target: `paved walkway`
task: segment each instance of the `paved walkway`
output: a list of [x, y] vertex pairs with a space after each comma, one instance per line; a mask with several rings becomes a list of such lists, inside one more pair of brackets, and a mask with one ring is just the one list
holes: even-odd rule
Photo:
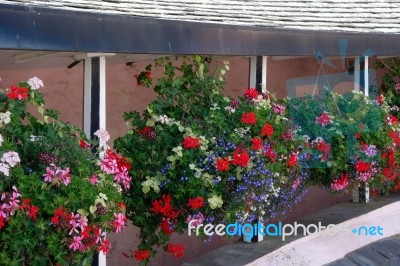
[[373, 266], [377, 265], [388, 266], [400, 266], [400, 235], [380, 240], [368, 245], [361, 248], [348, 254], [343, 258], [330, 263], [325, 266]]
[[[315, 213], [311, 215], [298, 220], [297, 222], [305, 225], [320, 222], [324, 225], [333, 224], [343, 224], [349, 226], [375, 225], [374, 223], [382, 223], [385, 233], [383, 237], [373, 236], [358, 237], [355, 242], [353, 238], [338, 236], [334, 236], [328, 239], [322, 237], [317, 234], [306, 236], [289, 237], [284, 243], [280, 237], [269, 237], [259, 243], [248, 244], [241, 242], [235, 242], [231, 244], [220, 248], [206, 254], [188, 263], [182, 264], [185, 266], [236, 266], [247, 265], [262, 266], [266, 265], [270, 266], [275, 265], [280, 266], [297, 265], [322, 265], [333, 261], [340, 263], [337, 259], [342, 258], [348, 253], [358, 249], [373, 242], [385, 237], [389, 237], [396, 234], [400, 234], [400, 196], [387, 196], [389, 197], [375, 198], [374, 201], [367, 204], [347, 203], [341, 203]], [[354, 261], [357, 255], [353, 255], [353, 260], [346, 258], [343, 262], [348, 262], [354, 264], [335, 264], [332, 266], [345, 265], [378, 265], [376, 264], [366, 264], [362, 261], [358, 262]], [[389, 239], [396, 243], [399, 238]], [[386, 255], [390, 257], [392, 253]]]

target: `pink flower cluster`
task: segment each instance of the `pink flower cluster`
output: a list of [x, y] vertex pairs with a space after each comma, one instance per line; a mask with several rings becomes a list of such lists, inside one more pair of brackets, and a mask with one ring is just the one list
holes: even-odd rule
[[10, 216], [14, 215], [15, 211], [19, 209], [19, 207], [21, 200], [21, 195], [18, 190], [14, 185], [12, 188], [12, 193], [3, 192], [1, 196], [0, 209], [0, 230], [4, 225], [4, 220], [7, 220]]
[[127, 219], [125, 215], [126, 214], [120, 213], [114, 213], [114, 216], [115, 218], [112, 223], [114, 227], [114, 232], [116, 232], [117, 233], [122, 231], [126, 226]]
[[102, 158], [98, 164], [99, 164], [101, 168], [101, 170], [108, 174], [110, 174], [114, 175], [114, 181], [121, 185], [124, 189], [128, 190], [130, 187], [131, 178], [128, 173], [131, 167], [130, 163], [127, 161], [126, 157], [122, 157], [117, 154], [112, 152], [109, 150], [107, 150], [103, 159]]
[[193, 221], [192, 224], [193, 226], [197, 226], [203, 223], [205, 219], [204, 215], [200, 212], [199, 213], [192, 215], [194, 216], [190, 215], [189, 215], [186, 220], [187, 223], [191, 223], [189, 222]]
[[283, 115], [285, 111], [286, 107], [280, 104], [274, 103], [273, 107], [273, 111], [278, 114]]
[[44, 180], [45, 182], [50, 183], [54, 182], [58, 188], [62, 182], [66, 187], [71, 181], [71, 178], [69, 168], [67, 168], [63, 169], [52, 164], [51, 167], [47, 167], [45, 172], [47, 173], [43, 174]]

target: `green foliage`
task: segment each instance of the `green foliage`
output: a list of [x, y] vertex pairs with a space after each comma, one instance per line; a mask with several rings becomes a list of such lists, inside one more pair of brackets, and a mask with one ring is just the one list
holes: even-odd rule
[[[98, 244], [93, 241], [97, 229], [113, 231], [112, 222], [115, 213], [120, 211], [117, 202], [123, 202], [122, 196], [113, 180], [113, 176], [102, 173], [97, 163], [99, 154], [80, 146], [80, 141], [85, 141], [87, 145], [96, 146], [96, 142], [90, 143], [86, 140], [82, 131], [72, 125], [64, 123], [58, 120], [59, 111], [45, 109], [43, 97], [39, 91], [33, 89], [28, 83], [22, 82], [17, 88], [27, 88], [27, 95], [21, 94], [16, 99], [13, 95], [0, 93], [0, 135], [3, 140], [0, 146], [1, 165], [0, 174], [0, 190], [3, 196], [0, 202], [3, 214], [0, 220], [0, 260], [2, 265], [82, 265], [90, 265], [94, 251], [100, 249], [107, 251], [109, 247], [103, 235], [98, 235], [99, 240]], [[89, 211], [103, 193], [108, 199], [104, 206], [106, 211], [102, 214]], [[72, 214], [79, 215], [83, 219], [87, 219], [87, 226], [77, 227], [74, 232], [70, 222]], [[83, 246], [76, 250], [70, 247], [75, 237], [82, 237], [84, 227], [88, 235], [82, 240]], [[10, 152], [16, 152], [19, 160], [15, 166], [4, 158]], [[39, 117], [35, 116], [26, 110], [28, 102], [33, 107], [38, 107]], [[51, 182], [45, 180], [44, 174], [52, 170], [56, 171]], [[53, 221], [57, 209], [66, 215], [59, 218], [60, 223]], [[97, 184], [91, 184], [89, 178], [95, 174], [99, 175]], [[4, 170], [5, 165], [9, 167], [9, 174]], [[8, 114], [10, 121], [4, 119]], [[15, 205], [11, 206], [12, 201]]]
[[[136, 112], [126, 113], [123, 118], [129, 122], [130, 130], [125, 136], [116, 140], [114, 146], [120, 153], [132, 160], [130, 175], [134, 177], [131, 189], [128, 193], [127, 208], [129, 217], [140, 230], [141, 242], [137, 248], [141, 251], [149, 251], [154, 254], [153, 246], [161, 246], [168, 250], [169, 234], [165, 229], [165, 221], [173, 232], [182, 233], [187, 228], [189, 219], [197, 219], [215, 224], [222, 222], [237, 221], [252, 221], [260, 216], [268, 219], [273, 215], [279, 215], [303, 193], [302, 179], [307, 177], [307, 172], [302, 173], [295, 163], [291, 167], [287, 165], [289, 157], [297, 157], [299, 143], [290, 137], [291, 129], [283, 109], [282, 113], [273, 112], [272, 106], [286, 104], [269, 94], [260, 95], [253, 89], [249, 91], [254, 97], [248, 95], [238, 101], [225, 97], [222, 93], [224, 82], [224, 75], [229, 68], [228, 61], [214, 71], [210, 69], [210, 57], [195, 56], [191, 59], [186, 57], [176, 64], [167, 58], [157, 60], [155, 65], [162, 73], [155, 82], [152, 78], [151, 65], [138, 76], [138, 83], [150, 88], [157, 94], [156, 99], [150, 103], [142, 115]], [[165, 204], [165, 209], [172, 209], [177, 215], [170, 215], [158, 212], [157, 202], [171, 196], [171, 201]], [[244, 162], [242, 166], [235, 164], [236, 152], [244, 148], [248, 154], [248, 162]], [[242, 116], [247, 113], [253, 113], [257, 120], [253, 125], [241, 122]], [[274, 128], [273, 136], [261, 136], [262, 128], [268, 123]], [[216, 166], [219, 159], [225, 159], [230, 168], [222, 171]], [[269, 159], [263, 154], [267, 146], [277, 154], [273, 159]], [[195, 209], [190, 205], [190, 201], [197, 198], [205, 202]], [[259, 148], [252, 150], [252, 138], [257, 138], [263, 143]], [[194, 147], [187, 147], [185, 143], [192, 138], [198, 144]], [[138, 256], [134, 256], [144, 263], [149, 260]]]

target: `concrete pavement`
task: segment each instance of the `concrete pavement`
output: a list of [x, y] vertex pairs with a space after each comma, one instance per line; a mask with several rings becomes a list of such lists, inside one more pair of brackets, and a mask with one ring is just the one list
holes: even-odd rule
[[[280, 237], [265, 237], [265, 240], [259, 243], [248, 244], [241, 242], [236, 242], [212, 251], [188, 263], [182, 264], [185, 266], [195, 266], [249, 265], [253, 266], [266, 265], [280, 265], [284, 266], [291, 265], [322, 265], [343, 258], [346, 254], [350, 253], [378, 240], [395, 235], [400, 233], [400, 196], [388, 196], [386, 197], [374, 198], [372, 202], [365, 204], [349, 203], [341, 203], [317, 212], [306, 217], [301, 218], [296, 222], [308, 225], [320, 222], [324, 225], [333, 224], [343, 226], [340, 228], [346, 228], [344, 235], [331, 235], [318, 233], [306, 236], [291, 236], [284, 243]], [[383, 227], [383, 235], [365, 236], [365, 232], [361, 229], [361, 235], [356, 235], [350, 231], [355, 228], [378, 226]]]

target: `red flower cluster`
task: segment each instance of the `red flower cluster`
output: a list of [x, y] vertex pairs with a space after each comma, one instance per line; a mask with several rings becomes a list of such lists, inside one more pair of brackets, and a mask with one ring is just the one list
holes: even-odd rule
[[359, 161], [357, 163], [356, 161], [355, 167], [358, 172], [366, 172], [370, 170], [370, 168], [371, 164], [367, 162]]
[[157, 134], [154, 128], [149, 126], [145, 126], [144, 128], [138, 131], [138, 133], [146, 139], [148, 140], [152, 140], [156, 139], [157, 135]]
[[257, 90], [254, 88], [248, 88], [245, 93], [244, 96], [247, 99], [257, 99], [259, 94]]
[[387, 116], [386, 121], [388, 125], [395, 125], [399, 123], [399, 122], [398, 118], [392, 115], [388, 115], [390, 116]]
[[236, 148], [233, 154], [232, 164], [243, 167], [247, 167], [248, 163], [250, 159], [249, 155], [246, 150], [247, 149], [237, 148]]
[[298, 157], [296, 153], [292, 153], [287, 163], [288, 166], [291, 167], [297, 166], [298, 161]]
[[399, 145], [400, 143], [400, 136], [399, 132], [394, 131], [390, 131], [389, 133], [389, 137], [394, 141], [392, 142], [396, 145]]
[[266, 150], [265, 155], [271, 162], [275, 162], [277, 155], [274, 150], [270, 147], [269, 146]]
[[173, 233], [174, 230], [171, 228], [171, 224], [167, 218], [163, 217], [160, 224], [160, 227], [163, 232], [168, 235]]
[[137, 80], [137, 86], [139, 86], [143, 85], [143, 79], [145, 78], [149, 78], [147, 79], [151, 78], [151, 73], [150, 71], [146, 71], [145, 73], [144, 71], [144, 75], [142, 74], [143, 72], [139, 75], [135, 74], [134, 76]]
[[89, 149], [90, 147], [89, 142], [88, 144], [85, 140], [81, 139], [80, 142], [80, 147], [84, 149]]
[[331, 185], [331, 188], [336, 191], [338, 191], [342, 190], [348, 186], [349, 174], [347, 173], [342, 173], [339, 178], [335, 179]]
[[194, 210], [200, 208], [204, 205], [204, 198], [200, 196], [192, 199], [189, 199], [188, 202], [187, 206], [191, 207], [193, 211]]
[[150, 257], [150, 250], [146, 250], [148, 249], [144, 250], [136, 250], [133, 252], [133, 256], [140, 262], [146, 260]]
[[162, 194], [162, 199], [158, 200], [153, 200], [152, 202], [152, 206], [151, 210], [155, 213], [158, 214], [162, 214], [164, 217], [169, 218], [173, 220], [177, 218], [179, 216], [180, 212], [181, 211], [175, 211], [172, 206], [171, 202], [172, 200], [171, 195]]
[[167, 252], [171, 253], [174, 257], [178, 258], [183, 256], [184, 254], [184, 249], [185, 249], [184, 245], [180, 244], [168, 244], [167, 247]]
[[328, 161], [329, 159], [330, 151], [331, 149], [331, 145], [326, 143], [322, 141], [317, 144], [317, 148], [321, 153], [322, 151], [322, 157], [321, 159], [325, 161]]
[[377, 98], [377, 102], [380, 104], [382, 104], [384, 102], [384, 98], [382, 94], [380, 94]]
[[267, 136], [272, 137], [274, 132], [274, 128], [270, 124], [266, 123], [262, 129], [261, 132], [261, 136], [265, 137]]
[[19, 88], [15, 86], [11, 86], [9, 92], [7, 94], [8, 98], [13, 99], [21, 100], [26, 99], [27, 99], [28, 95], [28, 88]]
[[331, 121], [331, 120], [328, 114], [327, 113], [323, 113], [321, 116], [317, 117], [316, 122], [317, 120], [317, 123], [324, 127], [332, 122]]
[[386, 152], [383, 153], [381, 157], [387, 160], [387, 167], [384, 168], [382, 173], [388, 180], [393, 181], [395, 180], [398, 175], [398, 166], [396, 160], [395, 153], [393, 148], [391, 148], [388, 153]]
[[261, 150], [262, 148], [262, 140], [259, 138], [253, 138], [251, 139], [252, 143], [252, 149], [255, 150]]
[[218, 157], [216, 161], [216, 162], [215, 166], [218, 171], [228, 171], [229, 169], [229, 158], [224, 158]]
[[188, 137], [185, 138], [182, 144], [185, 149], [195, 149], [199, 147], [200, 145], [200, 143], [198, 138], [188, 136]]
[[242, 114], [241, 121], [241, 123], [248, 124], [252, 125], [256, 123], [257, 120], [256, 115], [255, 113], [251, 112], [250, 113], [246, 113]]
[[54, 215], [51, 220], [51, 223], [63, 229], [69, 228], [70, 214], [68, 214], [66, 209], [63, 207], [54, 210]]
[[25, 211], [27, 211], [26, 212], [30, 218], [32, 218], [35, 222], [37, 218], [37, 215], [39, 211], [38, 207], [34, 205], [31, 205], [30, 202], [31, 201], [28, 197], [28, 199], [22, 199], [22, 205], [18, 208]]

